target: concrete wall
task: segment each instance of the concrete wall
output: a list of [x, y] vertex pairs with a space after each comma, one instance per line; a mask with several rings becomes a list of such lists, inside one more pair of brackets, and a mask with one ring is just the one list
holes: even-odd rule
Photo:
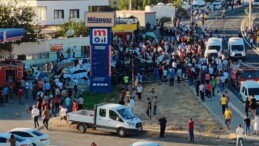
[[[44, 53], [49, 52], [49, 58], [43, 59], [32, 59], [24, 61], [27, 65], [39, 64], [51, 61], [56, 61], [56, 52], [50, 52], [50, 45], [57, 44], [63, 44], [63, 52], [65, 59], [67, 56], [66, 50], [70, 47], [71, 48], [76, 47], [76, 52], [75, 57], [81, 57], [81, 46], [90, 46], [89, 37], [85, 37], [79, 38], [81, 37], [76, 37], [74, 38], [52, 39], [50, 40], [41, 40], [38, 42], [34, 42], [22, 43], [18, 45], [17, 44], [13, 45], [14, 48], [12, 52], [11, 53], [12, 56], [22, 55], [23, 54], [27, 54], [27, 56], [34, 54]], [[6, 51], [2, 51], [0, 52], [1, 56], [7, 57], [10, 56], [10, 52]]]
[[147, 6], [145, 7], [145, 11], [149, 12], [151, 11], [155, 11], [156, 13], [156, 18], [159, 19], [163, 17], [169, 17], [171, 18], [172, 16], [175, 17], [175, 8], [174, 6], [170, 6], [164, 5], [166, 6]]
[[[56, 25], [68, 21], [69, 17], [69, 13], [70, 9], [79, 9], [79, 19], [74, 19], [75, 21], [80, 20], [85, 20], [85, 12], [89, 12], [88, 11], [89, 6], [108, 6], [109, 4], [109, 0], [61, 0], [63, 1], [56, 0], [58, 1], [52, 0], [47, 1], [43, 0], [41, 1], [33, 0], [27, 0], [26, 5], [28, 5], [35, 8], [36, 7], [45, 7], [47, 8], [46, 15], [46, 20], [42, 21], [36, 21], [41, 25]], [[64, 19], [54, 19], [54, 10], [64, 10]]]

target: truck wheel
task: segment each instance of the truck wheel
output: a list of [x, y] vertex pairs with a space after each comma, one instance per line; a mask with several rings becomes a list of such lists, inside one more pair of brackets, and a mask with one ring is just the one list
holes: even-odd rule
[[80, 124], [77, 126], [77, 130], [78, 129], [80, 133], [85, 133], [87, 128], [88, 127], [84, 124]]
[[120, 137], [122, 137], [126, 136], [126, 130], [123, 128], [119, 128], [117, 132]]

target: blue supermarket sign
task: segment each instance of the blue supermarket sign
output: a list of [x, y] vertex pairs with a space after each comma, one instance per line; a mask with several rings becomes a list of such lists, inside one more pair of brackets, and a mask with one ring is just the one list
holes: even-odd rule
[[90, 52], [91, 58], [91, 65], [90, 90], [93, 92], [109, 92], [112, 90], [111, 81], [111, 28], [90, 28], [90, 42], [91, 48]]

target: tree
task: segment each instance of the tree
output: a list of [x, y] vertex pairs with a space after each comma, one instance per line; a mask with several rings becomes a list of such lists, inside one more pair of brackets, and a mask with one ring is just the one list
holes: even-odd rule
[[120, 0], [118, 7], [119, 10], [128, 10], [129, 6], [129, 4], [128, 0]]
[[58, 33], [59, 37], [60, 36], [66, 37], [67, 36], [66, 32], [70, 29], [74, 30], [74, 36], [78, 36], [82, 35], [83, 36], [87, 36], [89, 33], [89, 29], [87, 28], [82, 20], [77, 22], [75, 21], [69, 20], [69, 21], [64, 23], [60, 25], [60, 29]]
[[[21, 41], [23, 42], [32, 41], [36, 41], [37, 33], [38, 32], [35, 32], [33, 23], [33, 18], [36, 16], [34, 12], [31, 7], [19, 5], [17, 1], [15, 0], [8, 0], [6, 1], [1, 1], [0, 4], [0, 24], [1, 28], [21, 28], [25, 29], [26, 32], [24, 37], [23, 37]], [[5, 44], [7, 45], [0, 45], [0, 49], [8, 50], [11, 51], [12, 49], [11, 45], [8, 43]]]

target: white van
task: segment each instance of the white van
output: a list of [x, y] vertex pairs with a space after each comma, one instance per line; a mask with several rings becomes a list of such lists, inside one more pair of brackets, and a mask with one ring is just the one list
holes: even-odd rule
[[197, 9], [205, 6], [206, 4], [204, 0], [194, 0], [192, 4], [193, 9]]
[[211, 37], [211, 39], [210, 37], [206, 43], [206, 47], [204, 55], [205, 53], [205, 55], [212, 51], [215, 52], [215, 51], [218, 52], [218, 56], [221, 56], [223, 48], [222, 45], [222, 38]]
[[235, 37], [231, 37], [230, 39], [229, 37], [228, 43], [228, 47], [229, 55], [231, 59], [240, 59], [245, 60], [246, 56], [246, 51], [244, 42], [243, 38]]
[[251, 95], [253, 95], [257, 102], [258, 104], [259, 102], [259, 83], [255, 81], [249, 80], [247, 81], [241, 82], [240, 91], [241, 100], [243, 101], [247, 100], [245, 99]]

